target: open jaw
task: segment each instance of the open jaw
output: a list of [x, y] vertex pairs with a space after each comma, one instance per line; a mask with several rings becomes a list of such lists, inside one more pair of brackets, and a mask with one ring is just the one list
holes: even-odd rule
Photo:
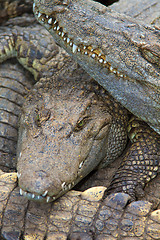
[[84, 55], [95, 61], [102, 66], [107, 69], [109, 73], [112, 73], [116, 75], [116, 77], [123, 78], [127, 78], [127, 76], [123, 73], [113, 66], [111, 64], [107, 59], [107, 58], [100, 48], [96, 48], [91, 45], [86, 45], [85, 42], [81, 41], [81, 44], [76, 44], [72, 36], [70, 39], [70, 35], [69, 33], [64, 31], [63, 27], [61, 26], [59, 22], [53, 14], [49, 15], [47, 15], [39, 10], [35, 3], [33, 4], [33, 8], [35, 15], [35, 16], [40, 23], [45, 26], [48, 31], [49, 29], [49, 32], [54, 33], [56, 36], [55, 40], [58, 39], [58, 43], [60, 40], [65, 46], [73, 55], [76, 54]]

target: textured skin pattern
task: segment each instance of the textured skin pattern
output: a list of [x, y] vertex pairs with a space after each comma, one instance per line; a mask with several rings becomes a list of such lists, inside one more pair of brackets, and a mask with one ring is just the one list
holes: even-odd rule
[[[1, 228], [4, 239], [12, 239], [16, 240], [22, 238], [23, 232], [25, 239], [67, 239], [67, 235], [69, 234], [71, 239], [77, 239], [79, 234], [79, 239], [91, 239], [95, 238], [96, 234], [94, 231], [87, 233], [81, 233], [82, 231], [81, 227], [84, 228], [90, 229], [86, 222], [86, 215], [88, 216], [92, 215], [89, 206], [87, 209], [87, 201], [90, 205], [91, 198], [88, 199], [88, 195], [86, 196], [87, 200], [85, 199], [78, 204], [79, 198], [75, 197], [80, 193], [71, 193], [71, 197], [65, 196], [54, 204], [44, 204], [42, 205], [27, 201], [25, 198], [19, 196], [19, 189], [15, 189], [11, 194], [10, 190], [15, 184], [16, 176], [13, 174], [12, 181], [13, 185], [9, 183], [10, 187], [9, 189], [6, 177], [1, 177], [0, 181], [1, 191], [1, 215], [3, 219]], [[112, 215], [109, 214], [109, 222], [106, 223], [104, 229], [103, 226], [104, 221], [100, 218], [95, 228], [102, 233], [96, 239], [106, 239], [106, 232], [108, 233], [107, 239], [117, 239], [117, 236], [122, 239], [143, 239], [147, 240], [160, 238], [159, 233], [159, 224], [158, 226], [159, 218], [159, 211], [154, 211], [151, 215], [147, 213], [150, 211], [150, 203], [142, 202], [136, 202], [140, 210], [136, 211], [134, 206], [129, 214], [123, 208], [121, 213], [118, 216], [122, 213], [122, 216], [118, 222], [118, 228], [115, 230], [114, 228], [117, 222], [117, 210], [113, 212], [113, 199], [111, 202], [112, 207], [107, 209], [112, 212]], [[77, 231], [77, 225], [70, 227], [70, 220], [73, 221], [71, 215], [72, 212], [75, 217], [80, 228], [79, 227], [80, 234], [73, 233]], [[93, 217], [96, 212], [96, 208], [97, 204], [92, 203]], [[141, 217], [143, 208], [147, 215]], [[77, 209], [77, 205], [80, 210], [78, 213], [73, 212]], [[120, 200], [124, 205], [126, 200], [121, 199]], [[92, 195], [96, 194], [95, 189]], [[130, 216], [134, 220], [130, 221]], [[125, 217], [123, 222], [123, 213]], [[105, 214], [103, 210], [101, 214]], [[92, 221], [92, 217], [88, 220]], [[155, 188], [158, 184], [156, 182]], [[6, 201], [8, 202], [6, 207]], [[73, 211], [70, 211], [71, 207]], [[101, 185], [102, 181], [100, 181]], [[117, 203], [118, 197], [116, 201]], [[52, 209], [54, 205], [54, 209]], [[96, 221], [97, 217], [95, 217]]]
[[24, 101], [24, 98], [32, 86], [32, 82], [27, 75], [23, 68], [18, 64], [12, 64], [8, 62], [0, 65], [0, 163], [1, 169], [5, 169], [7, 166], [7, 170], [12, 169], [16, 169], [16, 151], [17, 139], [18, 121], [18, 117], [21, 111], [21, 108]]
[[[16, 180], [15, 173], [7, 175], [5, 174], [1, 174], [0, 179], [0, 192], [4, 195], [0, 195], [1, 205], [1, 212], [5, 211], [3, 215], [1, 232], [3, 237], [8, 240], [11, 239], [20, 240], [23, 232], [23, 239], [28, 239], [32, 240], [39, 239], [53, 240], [51, 239], [74, 240], [83, 239], [94, 240], [104, 239], [115, 240], [119, 239], [134, 240], [152, 240], [160, 238], [160, 210], [152, 211], [152, 204], [147, 201], [139, 201], [128, 204], [129, 196], [123, 193], [116, 194], [112, 194], [102, 201], [101, 200], [106, 187], [97, 187], [89, 189], [83, 192], [71, 191], [66, 194], [53, 204], [39, 204], [27, 200], [19, 195], [19, 189], [15, 188]], [[5, 183], [5, 196], [4, 191], [4, 181]], [[6, 198], [7, 200], [7, 207], [6, 204]]]
[[127, 193], [134, 198], [135, 194], [138, 198], [143, 192], [142, 190], [145, 184], [155, 177], [159, 168], [160, 164], [160, 136], [153, 131], [143, 122], [136, 120], [132, 119], [129, 125], [130, 133], [129, 133], [131, 140], [133, 143], [130, 148], [130, 150], [125, 156], [121, 165], [113, 178], [112, 182], [107, 192], [108, 195], [111, 192], [122, 192], [122, 191]]
[[23, 14], [25, 12], [31, 12], [32, 10], [32, 0], [5, 0], [0, 2], [0, 23], [1, 23], [7, 20], [8, 18], [12, 18], [19, 15]]
[[[123, 151], [125, 147], [127, 136], [126, 132], [127, 120], [127, 113], [125, 109], [111, 98], [104, 89], [99, 86], [95, 82], [88, 79], [88, 75], [71, 60], [56, 77], [43, 79], [38, 82], [35, 87], [26, 100], [23, 109], [20, 121], [18, 148], [18, 159], [17, 170], [19, 175], [19, 185], [22, 190], [30, 194], [34, 194], [37, 201], [37, 195], [42, 196], [47, 190], [47, 194], [45, 198], [40, 198], [41, 201], [45, 201], [50, 197], [49, 201], [53, 201], [58, 197], [63, 194], [76, 184], [90, 172], [99, 165], [106, 166], [117, 158]], [[30, 199], [33, 196], [27, 195]], [[105, 160], [102, 164], [102, 162], [105, 156]], [[38, 124], [37, 121], [37, 113], [38, 115]]]
[[64, 48], [84, 69], [116, 99], [131, 112], [146, 122], [160, 134], [160, 74], [159, 69], [160, 65], [160, 54], [159, 31], [145, 26], [141, 25], [132, 18], [113, 12], [106, 7], [94, 1], [88, 0], [71, 0], [65, 1], [35, 0], [34, 12], [37, 19], [52, 35], [58, 44]]

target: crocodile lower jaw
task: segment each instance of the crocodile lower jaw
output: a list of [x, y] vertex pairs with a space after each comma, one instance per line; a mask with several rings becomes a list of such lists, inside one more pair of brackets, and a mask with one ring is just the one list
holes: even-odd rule
[[48, 31], [51, 31], [52, 30], [59, 38], [65, 44], [66, 48], [69, 48], [73, 55], [77, 53], [85, 55], [93, 59], [100, 64], [103, 65], [104, 68], [108, 69], [109, 72], [115, 74], [117, 77], [122, 78], [127, 78], [127, 76], [112, 66], [111, 63], [106, 60], [107, 59], [106, 57], [100, 49], [94, 49], [91, 45], [87, 46], [86, 45], [82, 43], [78, 45], [76, 44], [75, 44], [74, 40], [69, 38], [69, 33], [64, 32], [63, 29], [63, 28], [56, 19], [55, 17], [51, 16], [45, 14], [40, 12], [38, 8], [34, 2], [33, 6], [33, 10], [38, 21], [48, 29]]
[[[45, 203], [44, 202], [48, 203], [53, 201], [57, 199], [65, 193], [69, 191], [76, 183], [72, 182], [73, 183], [66, 184], [64, 181], [61, 186], [62, 188], [62, 189], [59, 193], [58, 195], [54, 195], [52, 196], [48, 195], [48, 190], [46, 190], [43, 194], [39, 195], [37, 195], [37, 194], [26, 191], [21, 188], [20, 188], [19, 192], [21, 196], [23, 196], [29, 200], [32, 200], [37, 202], [41, 202]], [[17, 177], [19, 178], [21, 174], [20, 175], [17, 171]]]

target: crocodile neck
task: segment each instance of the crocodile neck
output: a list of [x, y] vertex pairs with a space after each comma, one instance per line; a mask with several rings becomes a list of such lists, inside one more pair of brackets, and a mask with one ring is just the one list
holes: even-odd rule
[[115, 98], [119, 101], [129, 110], [136, 115], [144, 120], [160, 133], [160, 90], [159, 57], [154, 50], [159, 48], [159, 42], [158, 31], [149, 27], [143, 26], [131, 18], [113, 11], [100, 4], [93, 1], [62, 1], [61, 5], [54, 1], [41, 1], [35, 0], [34, 10], [37, 20], [46, 27], [52, 35], [58, 44], [62, 46], [79, 64]]

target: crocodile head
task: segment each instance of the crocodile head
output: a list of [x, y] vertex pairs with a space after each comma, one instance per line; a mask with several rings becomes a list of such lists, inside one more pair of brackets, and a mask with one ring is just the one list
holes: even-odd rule
[[[111, 129], [112, 117], [105, 101], [97, 94], [90, 90], [91, 83], [78, 81], [74, 83], [69, 77], [70, 81], [66, 84], [63, 75], [63, 79], [58, 78], [56, 85], [50, 80], [45, 79], [38, 82], [28, 97], [23, 107], [22, 114], [20, 120], [18, 147], [18, 164], [17, 168], [20, 188], [20, 193], [29, 199], [43, 202], [44, 201], [50, 202], [59, 197], [71, 188], [90, 172], [99, 165], [101, 161], [106, 155], [109, 148], [110, 142], [112, 136]], [[79, 72], [74, 73], [80, 76]], [[95, 87], [97, 90], [97, 83]]]
[[80, 65], [116, 99], [132, 113], [145, 121], [160, 134], [160, 74], [159, 70], [160, 64], [160, 54], [159, 31], [139, 24], [136, 20], [122, 14], [117, 13], [97, 2], [90, 0], [34, 0], [33, 10], [37, 19], [52, 35], [58, 44], [64, 48]]

